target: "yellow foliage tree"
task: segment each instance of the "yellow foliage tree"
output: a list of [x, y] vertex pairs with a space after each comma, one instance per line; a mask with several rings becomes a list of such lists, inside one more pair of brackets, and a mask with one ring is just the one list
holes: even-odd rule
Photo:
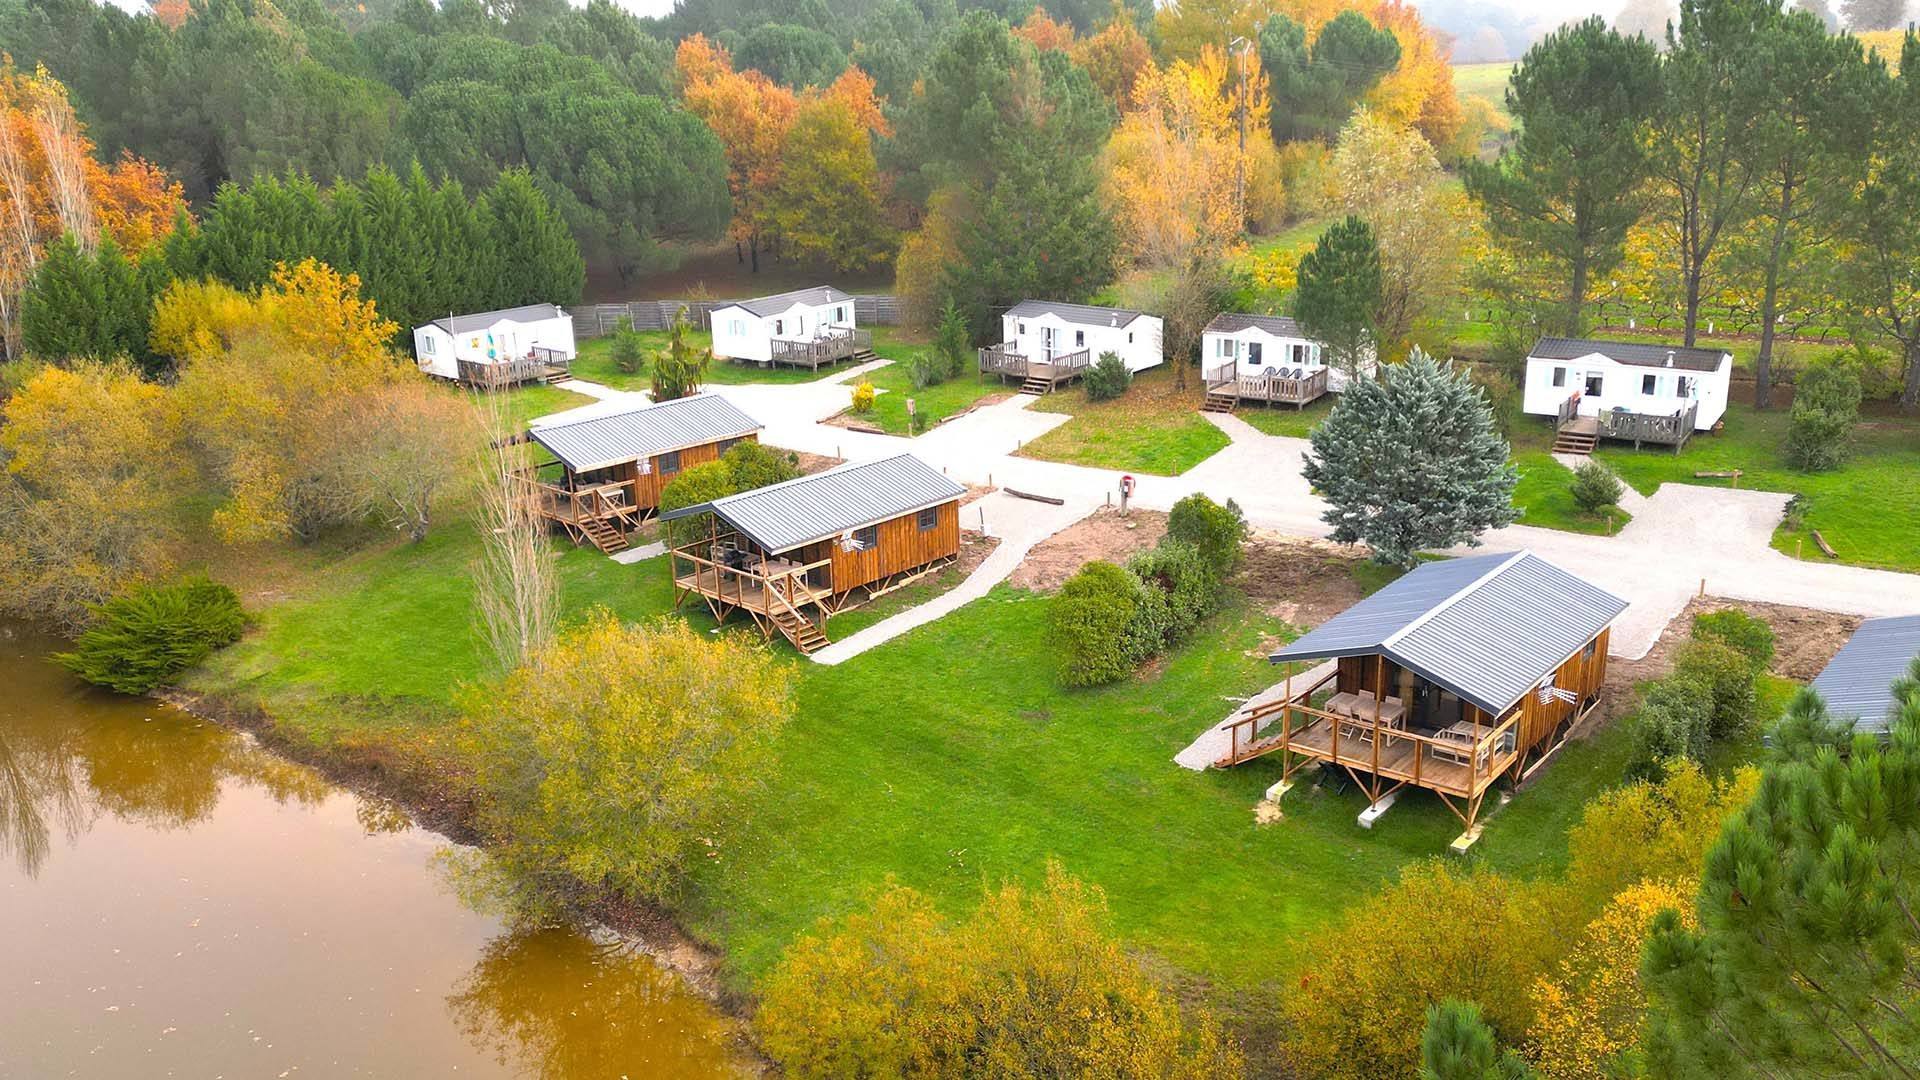
[[215, 278], [179, 279], [170, 283], [155, 303], [155, 309], [149, 331], [149, 346], [158, 354], [171, 358], [183, 368], [233, 347], [243, 332], [257, 325], [256, 299]]
[[1391, 29], [1400, 45], [1401, 56], [1396, 68], [1381, 79], [1366, 96], [1365, 103], [1391, 123], [1417, 128], [1434, 148], [1453, 145], [1466, 119], [1454, 88], [1453, 73], [1447, 49], [1422, 20], [1413, 5], [1402, 0], [1378, 0], [1370, 5], [1355, 4], [1378, 26]]
[[[1223, 50], [1208, 48], [1193, 61], [1177, 60], [1164, 69], [1143, 72], [1134, 89], [1134, 109], [1125, 115], [1103, 154], [1109, 197], [1119, 209], [1123, 253], [1133, 263], [1151, 268], [1183, 265], [1195, 250], [1216, 254], [1237, 243], [1245, 225], [1239, 182], [1256, 171], [1240, 152], [1239, 76]], [[1246, 92], [1249, 150], [1273, 148], [1265, 135], [1270, 104], [1265, 77], [1256, 64], [1249, 68]]]
[[29, 376], [0, 410], [0, 462], [0, 608], [13, 615], [44, 619], [72, 631], [86, 622], [89, 607], [166, 571], [178, 536], [177, 506], [190, 475], [180, 444], [180, 418], [166, 390], [126, 366], [82, 363], [71, 368], [42, 367]]
[[1659, 783], [1640, 781], [1609, 790], [1585, 806], [1580, 822], [1569, 831], [1569, 849], [1572, 853], [1565, 881], [1582, 905], [1596, 905], [1634, 883], [1647, 879], [1677, 880], [1698, 874], [1707, 852], [1719, 838], [1725, 821], [1751, 801], [1759, 786], [1759, 771], [1746, 766], [1719, 780], [1706, 775], [1697, 763], [1681, 760], [1670, 763]]
[[239, 310], [219, 291], [169, 290], [155, 310], [170, 346], [197, 352], [183, 367], [178, 390], [198, 445], [228, 499], [213, 514], [214, 529], [228, 540], [258, 540], [289, 536], [311, 539], [322, 528], [354, 519], [353, 502], [336, 484], [344, 474], [334, 459], [356, 444], [341, 435], [373, 392], [415, 375], [410, 365], [387, 345], [398, 328], [359, 296], [359, 280], [310, 259], [292, 267], [278, 267], [271, 283]]
[[1426, 1009], [1448, 998], [1475, 1001], [1503, 1043], [1518, 1043], [1533, 1025], [1530, 989], [1535, 979], [1548, 972], [1566, 928], [1558, 925], [1550, 885], [1514, 881], [1485, 870], [1459, 871], [1435, 862], [1409, 867], [1397, 883], [1354, 904], [1323, 933], [1309, 937], [1297, 985], [1282, 997], [1279, 1008], [1287, 1023], [1283, 1049], [1295, 1074], [1328, 1080], [1401, 1080], [1418, 1059]]
[[762, 1046], [790, 1077], [1006, 1078], [1040, 1076], [1197, 1078], [1239, 1076], [1239, 1057], [1204, 1016], [1190, 1021], [1107, 933], [1104, 895], [1051, 865], [1040, 890], [1008, 885], [987, 894], [979, 908], [962, 923], [945, 919], [922, 893], [891, 884], [864, 910], [821, 925], [794, 944], [763, 988], [756, 1023]]
[[609, 888], [632, 898], [665, 894], [680, 870], [739, 820], [739, 802], [751, 789], [768, 745], [792, 714], [788, 670], [757, 643], [733, 634], [710, 640], [675, 620], [628, 626], [602, 609], [545, 647], [496, 686], [474, 689], [459, 738], [483, 799], [480, 822], [493, 843], [494, 862], [516, 881]]
[[1612, 1067], [1622, 1053], [1634, 1047], [1648, 1003], [1639, 973], [1641, 956], [1655, 916], [1667, 908], [1677, 911], [1687, 930], [1698, 928], [1692, 899], [1698, 883], [1692, 879], [1641, 882], [1623, 889], [1585, 929], [1569, 955], [1562, 959], [1553, 975], [1536, 980], [1532, 993], [1538, 1018], [1526, 1053], [1544, 1080], [1605, 1080], [1618, 1074]]
[[1133, 100], [1134, 88], [1140, 77], [1154, 66], [1151, 47], [1129, 14], [1122, 7], [1096, 32], [1068, 46], [1069, 57], [1087, 71], [1091, 78], [1117, 109], [1125, 109]]
[[1269, 12], [1287, 6], [1259, 0], [1169, 0], [1158, 6], [1155, 15], [1155, 27], [1163, 56], [1175, 59], [1196, 57], [1207, 48], [1220, 48], [1237, 36], [1252, 39]]
[[905, 237], [895, 261], [895, 292], [902, 305], [904, 317], [910, 327], [930, 332], [938, 322], [947, 291], [946, 267], [960, 259], [959, 241], [962, 224], [972, 217], [965, 189], [957, 185], [936, 189], [930, 198], [920, 228]]

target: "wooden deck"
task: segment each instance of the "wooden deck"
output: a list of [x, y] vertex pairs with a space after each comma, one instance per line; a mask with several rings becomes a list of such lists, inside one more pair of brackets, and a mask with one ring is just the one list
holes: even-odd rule
[[769, 640], [778, 632], [806, 655], [830, 643], [821, 627], [836, 608], [837, 598], [830, 588], [809, 584], [809, 576], [832, 565], [828, 558], [804, 564], [761, 557], [743, 557], [737, 566], [723, 560], [712, 535], [669, 550], [669, 565], [673, 578], [676, 608], [687, 596], [700, 596], [716, 619], [723, 623], [732, 612], [744, 612]]
[[522, 494], [538, 517], [561, 527], [575, 543], [590, 542], [605, 554], [613, 554], [629, 547], [626, 535], [646, 514], [637, 504], [634, 481], [617, 481], [573, 489], [539, 480], [535, 472], [524, 472], [519, 475]]
[[872, 341], [871, 331], [851, 328], [829, 328], [811, 341], [801, 341], [777, 339], [771, 341], [770, 366], [804, 367], [817, 372], [822, 365], [830, 367], [870, 352]]
[[1555, 425], [1556, 441], [1591, 444], [1601, 439], [1632, 442], [1637, 450], [1645, 444], [1671, 446], [1677, 455], [1695, 433], [1699, 407], [1698, 402], [1690, 402], [1686, 408], [1671, 414], [1638, 413], [1616, 408], [1602, 409], [1591, 415], [1580, 415], [1579, 410], [1581, 395], [1576, 392], [1568, 397], [1557, 409]]
[[1214, 764], [1223, 768], [1275, 753], [1282, 754], [1283, 782], [1309, 760], [1344, 768], [1374, 803], [1407, 785], [1434, 791], [1471, 830], [1486, 792], [1521, 761], [1514, 742], [1519, 715], [1515, 713], [1496, 726], [1475, 729], [1471, 735], [1419, 732], [1385, 723], [1362, 707], [1357, 714], [1330, 712], [1326, 707], [1337, 673], [1327, 672], [1252, 710], [1229, 725], [1229, 751]]
[[556, 383], [570, 378], [571, 361], [563, 352], [536, 346], [528, 356], [488, 362], [458, 360], [456, 364], [458, 382], [472, 388], [490, 390], [510, 387], [530, 382]]
[[1236, 363], [1231, 361], [1205, 372], [1206, 400], [1203, 411], [1231, 411], [1243, 402], [1253, 401], [1268, 404], [1289, 404], [1301, 409], [1329, 392], [1329, 369], [1323, 367], [1296, 378], [1279, 375], [1246, 376], [1238, 373]]
[[1039, 358], [1031, 357], [1018, 351], [1013, 343], [1000, 343], [979, 350], [979, 371], [982, 376], [998, 376], [1003, 383], [1011, 379], [1020, 381], [1024, 393], [1046, 394], [1082, 376], [1092, 364], [1092, 353], [1086, 349]]

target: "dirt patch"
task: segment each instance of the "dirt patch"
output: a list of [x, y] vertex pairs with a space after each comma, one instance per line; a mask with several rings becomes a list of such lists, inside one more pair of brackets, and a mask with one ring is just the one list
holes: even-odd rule
[[862, 417], [843, 410], [819, 422], [824, 425], [867, 434], [884, 435], [888, 433], [884, 428]]
[[1167, 514], [1155, 511], [1133, 510], [1123, 517], [1114, 509], [1102, 508], [1086, 518], [1036, 545], [1008, 579], [1013, 587], [1042, 592], [1053, 592], [1089, 561], [1103, 560], [1120, 563], [1134, 553], [1154, 547], [1166, 531]]
[[788, 456], [803, 475], [811, 475], [843, 464], [845, 459], [826, 455], [816, 454], [779, 447], [768, 447], [778, 453]]
[[1691, 639], [1691, 626], [1694, 615], [1735, 608], [1766, 621], [1776, 635], [1776, 654], [1770, 666], [1772, 673], [1804, 683], [1816, 677], [1863, 621], [1861, 617], [1784, 605], [1729, 600], [1715, 597], [1696, 597], [1672, 620], [1648, 654], [1637, 660], [1609, 659], [1603, 706], [1598, 712], [1602, 722], [1631, 711], [1638, 683], [1666, 677], [1673, 669], [1675, 652]]
[[1327, 542], [1286, 537], [1276, 533], [1255, 532], [1245, 547], [1245, 558], [1233, 584], [1271, 615], [1297, 627], [1314, 627], [1355, 604], [1366, 595], [1351, 571], [1363, 559], [1347, 547]]
[[950, 568], [959, 572], [959, 580], [963, 580], [981, 565], [1001, 543], [998, 537], [984, 536], [980, 532], [961, 530], [961, 545], [955, 561]]

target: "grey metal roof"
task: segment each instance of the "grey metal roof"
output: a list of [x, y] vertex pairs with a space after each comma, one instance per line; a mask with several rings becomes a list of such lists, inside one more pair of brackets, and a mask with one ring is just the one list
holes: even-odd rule
[[734, 306], [741, 307], [758, 316], [771, 316], [780, 314], [801, 303], [816, 307], [850, 301], [852, 297], [839, 289], [829, 286], [817, 286], [724, 304], [721, 308]]
[[529, 435], [574, 472], [584, 472], [757, 432], [764, 427], [725, 398], [709, 394], [700, 394], [656, 404], [530, 429]]
[[1717, 371], [1729, 355], [1720, 350], [1669, 345], [1555, 337], [1542, 337], [1528, 355], [1533, 358], [1571, 360], [1597, 354], [1622, 364], [1651, 367], [1667, 367], [1669, 354], [1673, 359], [1671, 366], [1678, 369], [1698, 371]]
[[1858, 730], [1886, 732], [1897, 704], [1891, 684], [1906, 673], [1916, 657], [1920, 657], [1920, 615], [1869, 620], [1864, 622], [1810, 685], [1821, 694], [1834, 716], [1854, 719]]
[[1294, 319], [1285, 316], [1222, 312], [1214, 317], [1205, 328], [1205, 332], [1232, 334], [1251, 327], [1256, 327], [1276, 336], [1307, 339], [1306, 333]]
[[503, 319], [519, 322], [530, 322], [565, 317], [567, 313], [556, 304], [543, 303], [485, 312], [457, 315], [433, 320], [432, 324], [440, 327], [452, 335], [487, 329]]
[[1527, 551], [1425, 563], [1272, 655], [1274, 661], [1380, 654], [1498, 717], [1591, 640], [1627, 607], [1627, 602], [1580, 579]]
[[963, 497], [966, 489], [910, 453], [884, 459], [848, 465], [660, 515], [663, 522], [703, 511], [715, 514], [771, 555]]
[[1057, 315], [1069, 323], [1092, 326], [1125, 326], [1141, 316], [1142, 312], [1131, 310], [1062, 302], [1027, 299], [1010, 308], [1006, 313], [1018, 317], [1034, 317], [1049, 313]]

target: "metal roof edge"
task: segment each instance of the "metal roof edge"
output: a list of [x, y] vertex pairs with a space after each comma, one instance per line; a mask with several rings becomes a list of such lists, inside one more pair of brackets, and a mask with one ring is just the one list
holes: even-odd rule
[[1382, 649], [1390, 648], [1414, 630], [1424, 625], [1474, 591], [1530, 555], [1530, 549], [1523, 549], [1502, 560], [1494, 567], [1430, 607], [1422, 614], [1382, 639], [1380, 645]]

